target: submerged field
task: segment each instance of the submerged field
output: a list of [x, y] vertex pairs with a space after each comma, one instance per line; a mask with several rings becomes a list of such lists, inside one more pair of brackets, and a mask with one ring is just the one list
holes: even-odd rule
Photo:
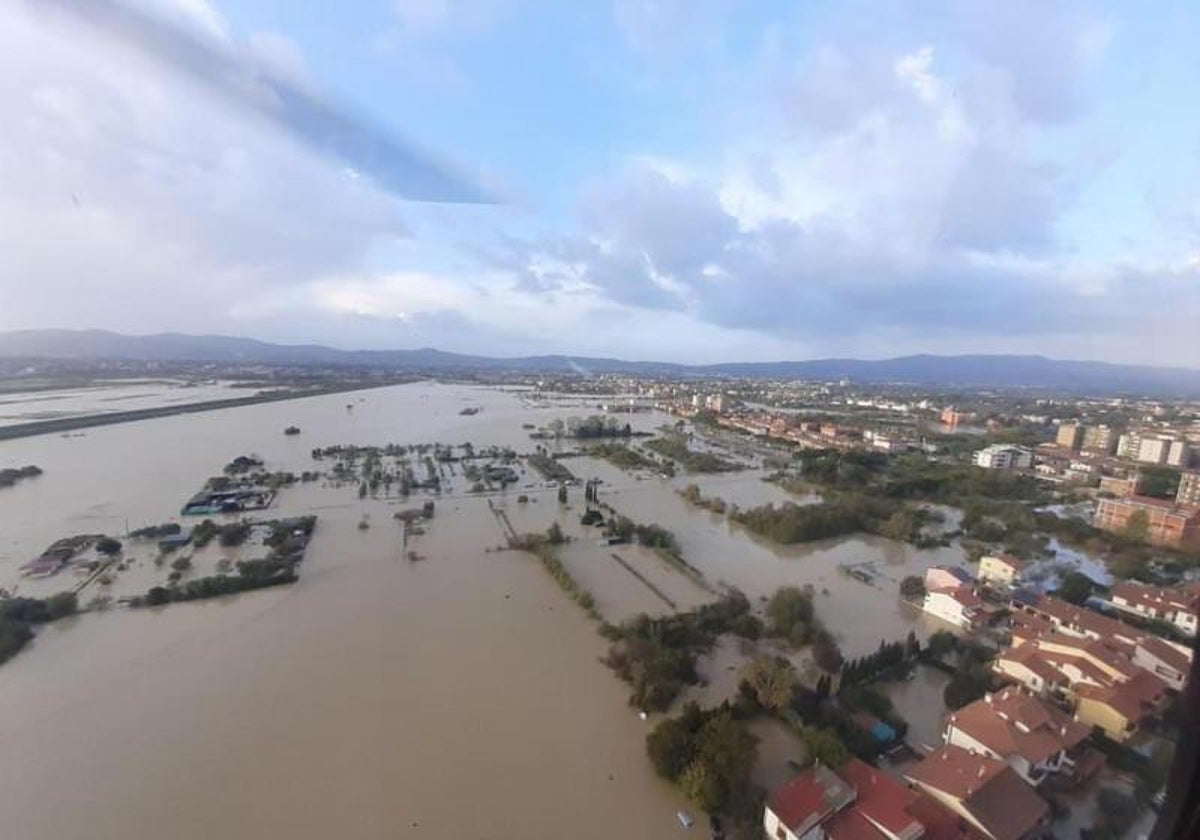
[[[961, 561], [959, 549], [924, 551], [872, 536], [781, 548], [756, 539], [726, 517], [695, 506], [675, 492], [694, 480], [709, 495], [744, 507], [787, 497], [759, 471], [646, 479], [590, 457], [563, 460], [579, 478], [601, 478], [600, 500], [640, 523], [657, 523], [675, 533], [682, 555], [700, 574], [689, 577], [647, 546], [600, 546], [598, 529], [582, 527], [583, 489], [572, 486], [565, 506], [534, 470], [520, 463], [518, 481], [503, 491], [475, 494], [461, 464], [447, 469], [442, 494], [359, 496], [355, 482], [324, 480], [284, 487], [266, 517], [316, 514], [319, 522], [296, 583], [276, 589], [156, 609], [107, 611], [77, 616], [43, 628], [30, 647], [0, 669], [0, 729], [10, 747], [0, 761], [1, 797], [16, 837], [123, 837], [147, 825], [169, 825], [172, 836], [387, 836], [658, 837], [671, 830], [682, 798], [652, 773], [642, 743], [650, 725], [626, 705], [627, 689], [597, 661], [606, 648], [594, 625], [528, 553], [502, 550], [507, 535], [487, 500], [521, 532], [539, 532], [556, 522], [569, 539], [558, 555], [606, 620], [689, 610], [729, 585], [745, 591], [753, 603], [783, 585], [813, 585], [818, 613], [849, 656], [930, 628], [896, 597], [896, 582], [933, 562]], [[256, 453], [270, 470], [313, 470], [313, 447], [444, 442], [534, 450], [526, 426], [590, 411], [584, 400], [536, 401], [484, 388], [418, 384], [91, 429], [82, 437], [42, 437], [0, 444], [0, 465], [37, 463], [45, 474], [6, 490], [0, 545], [0, 584], [24, 588], [17, 567], [63, 534], [111, 532], [173, 520], [200, 481], [237, 455]], [[148, 547], [126, 543], [134, 562], [110, 585], [114, 594], [134, 593], [164, 574]], [[724, 642], [705, 667], [714, 701], [735, 685], [737, 653]], [[405, 547], [393, 513], [435, 498], [436, 515]], [[228, 549], [189, 550], [196, 575], [213, 572]], [[764, 773], [771, 776], [796, 745], [786, 739], [763, 749]], [[877, 572], [871, 585], [840, 572], [846, 564], [868, 564]], [[651, 413], [631, 416], [638, 430], [652, 431], [666, 418]], [[37, 583], [39, 592], [74, 583], [69, 576]]]

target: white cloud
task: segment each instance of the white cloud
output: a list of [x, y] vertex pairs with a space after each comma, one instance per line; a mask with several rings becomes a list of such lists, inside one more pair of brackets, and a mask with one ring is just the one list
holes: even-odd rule
[[[228, 312], [236, 302], [262, 288], [294, 284], [329, 271], [358, 265], [371, 242], [402, 234], [394, 202], [361, 182], [357, 182], [214, 97], [111, 41], [71, 37], [77, 33], [17, 4], [0, 12], [0, 99], [6, 103], [6, 127], [0, 142], [0, 289], [0, 329], [37, 325], [102, 325], [136, 331], [165, 328], [218, 331], [228, 327]], [[193, 16], [207, 4], [185, 4]], [[223, 32], [201, 19], [192, 24]], [[274, 38], [259, 41], [279, 47], [284, 41]]]

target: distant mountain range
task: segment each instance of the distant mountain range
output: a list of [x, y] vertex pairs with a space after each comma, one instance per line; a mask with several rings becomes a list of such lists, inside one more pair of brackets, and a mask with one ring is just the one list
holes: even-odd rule
[[318, 345], [281, 345], [246, 338], [168, 333], [135, 337], [102, 330], [26, 330], [0, 333], [0, 358], [112, 361], [208, 362], [240, 364], [347, 366], [430, 371], [505, 371], [558, 373], [723, 376], [750, 378], [829, 380], [944, 387], [1037, 388], [1095, 394], [1130, 394], [1200, 396], [1200, 370], [1050, 359], [1039, 356], [1010, 355], [910, 356], [881, 360], [832, 359], [692, 365], [557, 355], [499, 358], [451, 353], [429, 348], [410, 350], [341, 350]]

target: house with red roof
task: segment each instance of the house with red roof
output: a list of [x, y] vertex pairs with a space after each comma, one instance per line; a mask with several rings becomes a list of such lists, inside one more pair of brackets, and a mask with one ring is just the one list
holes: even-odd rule
[[955, 813], [990, 840], [1024, 840], [1042, 835], [1049, 816], [1049, 806], [1006, 762], [952, 745], [946, 745], [906, 771], [905, 777], [912, 785]]
[[1026, 564], [1020, 559], [1008, 554], [986, 555], [980, 558], [978, 574], [980, 581], [989, 583], [993, 585], [1010, 587], [1016, 585], [1019, 581]]
[[1200, 586], [1192, 584], [1178, 588], [1153, 586], [1132, 581], [1121, 581], [1113, 586], [1109, 602], [1113, 607], [1130, 615], [1146, 619], [1155, 619], [1171, 623], [1189, 636], [1196, 635], [1200, 618]]
[[923, 604], [924, 611], [958, 627], [965, 629], [973, 629], [985, 619], [985, 604], [971, 586], [963, 584], [950, 587], [927, 589]]
[[1090, 727], [1074, 720], [1068, 714], [1021, 688], [1010, 686], [998, 692], [991, 693], [949, 715], [944, 738], [946, 743], [1004, 761], [1028, 784], [1037, 786], [1053, 774], [1072, 774], [1083, 752], [1081, 746], [1090, 733]]
[[1024, 613], [1052, 624], [1056, 630], [1067, 635], [1103, 641], [1111, 646], [1122, 646], [1132, 649], [1137, 640], [1149, 634], [1137, 628], [1084, 607], [1078, 606], [1051, 596], [1043, 595], [1030, 599], [1014, 597], [1011, 604], [1013, 614]]
[[1132, 659], [1134, 663], [1155, 675], [1176, 691], [1182, 691], [1189, 675], [1193, 656], [1191, 649], [1168, 641], [1156, 636], [1150, 635], [1140, 640], [1135, 647]]
[[1140, 730], [1145, 720], [1161, 711], [1167, 699], [1165, 688], [1161, 680], [1139, 668], [1137, 674], [1129, 680], [1101, 686], [1085, 685], [1078, 688], [1075, 712], [1076, 720], [1102, 729], [1108, 737], [1116, 741], [1126, 741]]
[[764, 813], [764, 827], [767, 837], [774, 840], [985, 840], [985, 836], [968, 823], [920, 791], [908, 787], [887, 773], [853, 757], [835, 771], [818, 763], [770, 793]]
[[822, 826], [857, 797], [857, 793], [848, 783], [827, 767], [818, 763], [774, 790], [769, 794], [764, 811], [764, 829], [768, 837], [774, 840], [821, 840], [827, 836]]

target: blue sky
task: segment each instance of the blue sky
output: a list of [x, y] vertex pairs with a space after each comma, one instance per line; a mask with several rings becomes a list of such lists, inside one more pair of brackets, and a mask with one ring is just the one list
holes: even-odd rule
[[[429, 347], [506, 355], [549, 352], [697, 361], [1004, 351], [1200, 367], [1200, 214], [1199, 61], [1200, 11], [1191, 3], [951, 2], [735, 2], [731, 0], [373, 0], [314, 4], [275, 0], [110, 0], [160, 19], [202, 44], [236, 92], [217, 95], [182, 58], [47, 9], [75, 2], [21, 0], [0, 10], [0, 84], [13, 130], [0, 134], [0, 294], [0, 329], [58, 326], [224, 333], [352, 347]], [[490, 206], [409, 201], [403, 182], [323, 147], [305, 126], [272, 118], [275, 79], [419, 146], [503, 200]]]

